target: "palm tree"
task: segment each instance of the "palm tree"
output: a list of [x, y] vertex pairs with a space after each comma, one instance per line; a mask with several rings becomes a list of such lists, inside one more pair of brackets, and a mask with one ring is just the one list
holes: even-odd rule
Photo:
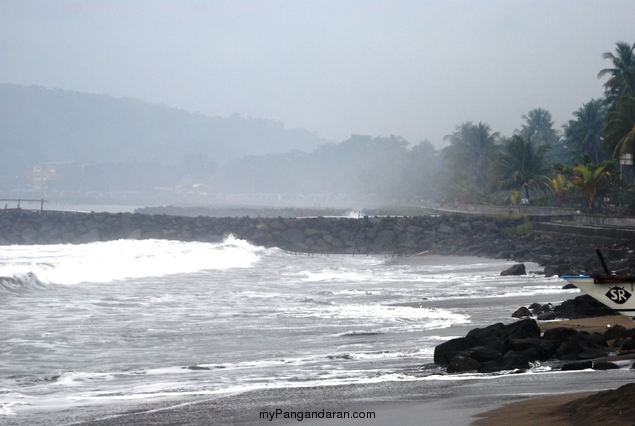
[[527, 115], [521, 116], [527, 123], [522, 125], [519, 134], [527, 139], [531, 139], [535, 143], [539, 145], [549, 144], [549, 145], [553, 146], [559, 141], [558, 132], [553, 127], [554, 122], [553, 122], [551, 114], [546, 110], [541, 108], [531, 110]]
[[605, 185], [608, 181], [610, 174], [603, 166], [600, 166], [594, 169], [594, 168], [584, 165], [578, 165], [573, 168], [575, 174], [572, 179], [572, 183], [579, 188], [582, 193], [586, 198], [589, 204], [590, 209], [593, 210], [594, 206], [594, 200], [598, 193]]
[[491, 133], [491, 129], [487, 124], [480, 122], [476, 125], [471, 122], [466, 122], [456, 127], [454, 134], [448, 135], [443, 139], [450, 141], [450, 146], [444, 148], [443, 152], [444, 156], [448, 161], [450, 167], [454, 172], [466, 173], [474, 178], [474, 183], [482, 192], [485, 191], [489, 182], [489, 172], [491, 165], [499, 154], [499, 149], [496, 143], [500, 133]]
[[614, 68], [606, 68], [601, 70], [598, 75], [600, 79], [609, 73], [610, 77], [604, 84], [605, 92], [608, 102], [613, 102], [617, 96], [626, 92], [631, 95], [635, 94], [635, 43], [631, 46], [625, 42], [618, 42], [616, 45], [616, 54], [609, 52], [603, 53], [603, 59], [608, 59], [612, 61]]
[[529, 198], [530, 188], [539, 188], [541, 184], [545, 183], [547, 179], [548, 166], [545, 160], [545, 156], [550, 148], [549, 144], [536, 147], [531, 140], [525, 138], [519, 135], [514, 135], [505, 142], [502, 155], [493, 165], [493, 169], [499, 178], [499, 189], [505, 187], [509, 189], [524, 190], [527, 198]]
[[556, 207], [560, 207], [564, 198], [570, 190], [570, 184], [567, 180], [562, 174], [559, 174], [554, 177], [544, 182], [547, 187], [552, 193], [556, 199]]
[[519, 191], [510, 190], [509, 192], [509, 196], [510, 202], [512, 205], [517, 206], [521, 203], [522, 193], [523, 192]]
[[564, 130], [564, 143], [573, 154], [571, 160], [576, 161], [582, 159], [582, 154], [587, 153], [591, 154], [594, 162], [598, 164], [605, 160], [605, 156], [602, 147], [604, 139], [603, 132], [605, 116], [605, 112], [602, 99], [596, 100], [592, 99], [587, 103], [583, 104], [582, 107], [573, 113], [577, 120], [571, 120], [563, 126]]
[[606, 98], [605, 102], [608, 107], [604, 130], [605, 144], [609, 150], [613, 152], [614, 159], [622, 154], [633, 151], [635, 140], [635, 43], [631, 46], [624, 42], [617, 42], [616, 47], [616, 54], [609, 52], [604, 53], [603, 58], [611, 60], [614, 67], [601, 70], [597, 77], [601, 78], [608, 74], [610, 78], [604, 83]]

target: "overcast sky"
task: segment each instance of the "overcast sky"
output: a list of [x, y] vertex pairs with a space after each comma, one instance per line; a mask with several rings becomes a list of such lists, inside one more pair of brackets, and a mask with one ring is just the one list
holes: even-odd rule
[[538, 106], [550, 110], [559, 128], [583, 102], [602, 96], [602, 80], [596, 79], [599, 70], [612, 65], [601, 57], [603, 52], [613, 51], [616, 41], [635, 42], [635, 1], [559, 1], [532, 1], [306, 1], [51, 1], [37, 2], [0, 0], [0, 82], [33, 85], [138, 98], [212, 116], [242, 115], [283, 121], [287, 128], [302, 127], [338, 141], [357, 133], [375, 136], [401, 135], [413, 144], [425, 138], [442, 147], [444, 137], [463, 121], [484, 122], [507, 136], [522, 123], [521, 115]]

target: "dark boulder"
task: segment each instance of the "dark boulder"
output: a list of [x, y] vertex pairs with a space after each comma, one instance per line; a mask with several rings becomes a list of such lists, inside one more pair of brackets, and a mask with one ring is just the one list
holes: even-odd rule
[[579, 334], [577, 330], [567, 327], [555, 327], [544, 332], [543, 337], [545, 339], [562, 342], [567, 341], [571, 336]]
[[534, 314], [541, 313], [542, 311], [542, 305], [539, 303], [535, 302], [528, 306], [528, 309], [532, 311]]
[[[470, 331], [466, 336], [467, 337], [485, 342], [492, 339], [495, 339], [504, 341], [509, 338], [540, 338], [541, 332], [535, 320], [531, 319], [525, 319], [506, 325], [499, 323], [494, 324], [484, 328], [477, 328]], [[486, 344], [484, 346], [492, 346]]]
[[603, 334], [604, 338], [607, 340], [623, 339], [624, 338], [631, 337], [631, 331], [622, 326], [618, 324], [616, 324], [606, 330]]
[[525, 266], [524, 264], [516, 264], [505, 270], [500, 273], [501, 276], [520, 275], [526, 275], [526, 271]]
[[482, 364], [478, 371], [481, 373], [489, 373], [507, 370], [516, 370], [518, 369], [525, 370], [530, 368], [529, 360], [524, 356], [514, 351], [508, 351], [503, 357]]
[[635, 340], [631, 339], [627, 339], [629, 340], [625, 340], [621, 346], [621, 350], [624, 351], [628, 351], [635, 350]]
[[527, 308], [525, 307], [521, 307], [515, 311], [511, 316], [514, 318], [530, 317], [533, 315], [531, 311]]
[[474, 339], [467, 337], [462, 338], [454, 338], [435, 347], [434, 356], [434, 363], [441, 365], [448, 365], [451, 360], [457, 355], [464, 354], [468, 350], [481, 344], [479, 340]]
[[593, 365], [593, 369], [598, 370], [606, 370], [619, 369], [618, 365], [612, 362], [594, 362]]
[[464, 355], [457, 355], [452, 358], [447, 368], [447, 373], [453, 373], [471, 371], [477, 371], [481, 364], [477, 361], [468, 356]]
[[502, 355], [500, 352], [490, 347], [482, 346], [478, 346], [468, 350], [467, 353], [469, 357], [481, 363], [486, 362], [500, 358]]
[[579, 361], [577, 362], [573, 362], [564, 364], [561, 368], [561, 371], [575, 371], [588, 369], [592, 369], [593, 367], [593, 362], [591, 361]]
[[508, 328], [510, 332], [506, 337], [506, 340], [511, 339], [521, 339], [532, 338], [539, 339], [541, 336], [541, 331], [535, 320], [531, 319], [525, 319], [512, 324], [510, 324]]
[[555, 312], [546, 312], [539, 314], [537, 317], [538, 320], [543, 321], [554, 320], [558, 317], [557, 316]]
[[554, 307], [554, 311], [559, 318], [577, 319], [581, 318], [594, 317], [613, 315], [617, 315], [618, 313], [607, 307], [590, 296], [585, 294], [566, 301], [561, 304]]
[[536, 360], [545, 361], [553, 357], [556, 353], [561, 342], [537, 338], [525, 338], [523, 339], [510, 339], [505, 343], [508, 349], [521, 353], [529, 359]]
[[593, 359], [603, 357], [608, 355], [608, 346], [602, 335], [595, 335], [579, 333], [570, 337], [567, 341], [562, 343], [558, 349], [557, 354], [557, 358], [564, 360], [582, 360]]

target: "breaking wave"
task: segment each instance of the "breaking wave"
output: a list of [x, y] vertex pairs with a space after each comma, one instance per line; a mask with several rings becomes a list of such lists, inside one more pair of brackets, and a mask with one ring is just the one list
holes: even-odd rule
[[12, 246], [0, 248], [0, 291], [15, 291], [44, 288], [52, 284], [72, 285], [87, 282], [107, 282], [132, 278], [154, 277], [207, 270], [237, 268], [249, 268], [260, 259], [259, 253], [265, 249], [252, 245], [245, 241], [230, 236], [220, 243], [185, 242], [162, 240], [122, 240], [75, 245], [56, 245]]

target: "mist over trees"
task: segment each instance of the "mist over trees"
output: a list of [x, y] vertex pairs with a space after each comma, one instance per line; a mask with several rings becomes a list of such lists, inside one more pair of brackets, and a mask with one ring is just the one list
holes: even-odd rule
[[[583, 102], [561, 129], [556, 128], [550, 111], [539, 106], [519, 117], [519, 126], [511, 136], [502, 135], [486, 123], [465, 121], [444, 138], [449, 145], [440, 150], [427, 140], [414, 145], [399, 136], [379, 137], [358, 134], [336, 144], [304, 129], [285, 130], [281, 122], [239, 117], [208, 117], [142, 101], [43, 88], [0, 84], [0, 144], [2, 148], [0, 186], [5, 191], [15, 191], [16, 184], [27, 190], [67, 197], [95, 196], [107, 199], [115, 192], [130, 194], [162, 194], [159, 200], [170, 202], [327, 205], [331, 204], [357, 206], [393, 203], [418, 204], [424, 200], [439, 205], [444, 198], [463, 203], [562, 205], [594, 209], [598, 201], [626, 205], [635, 213], [635, 195], [631, 187], [633, 168], [623, 156], [635, 151], [635, 46], [620, 42], [603, 56], [611, 65], [599, 72], [598, 78], [606, 78], [604, 98]], [[55, 164], [57, 173], [44, 185], [36, 186], [37, 165]]]
[[[281, 122], [234, 115], [226, 118], [205, 116], [162, 105], [149, 104], [143, 101], [32, 86], [0, 84], [0, 148], [3, 154], [0, 158], [0, 188], [15, 187], [24, 176], [24, 172], [39, 164], [48, 163], [92, 163], [103, 169], [105, 164], [117, 164], [110, 173], [116, 175], [124, 169], [137, 167], [148, 171], [149, 175], [162, 173], [153, 162], [163, 167], [179, 168], [189, 155], [204, 156], [218, 165], [247, 154], [256, 155], [302, 148], [310, 150], [329, 141], [304, 129], [285, 129]], [[137, 181], [136, 176], [129, 176], [131, 184]]]
[[434, 180], [442, 165], [441, 157], [430, 142], [426, 141], [411, 147], [404, 139], [393, 136], [388, 138], [354, 135], [346, 141], [324, 145], [309, 153], [296, 151], [284, 154], [272, 154], [264, 156], [249, 156], [232, 161], [223, 167], [220, 185], [225, 191], [236, 192], [266, 193], [271, 192], [296, 193], [316, 197], [320, 194], [333, 193], [343, 197], [354, 197], [358, 199], [393, 201], [404, 201], [416, 198], [434, 198], [439, 196]]

